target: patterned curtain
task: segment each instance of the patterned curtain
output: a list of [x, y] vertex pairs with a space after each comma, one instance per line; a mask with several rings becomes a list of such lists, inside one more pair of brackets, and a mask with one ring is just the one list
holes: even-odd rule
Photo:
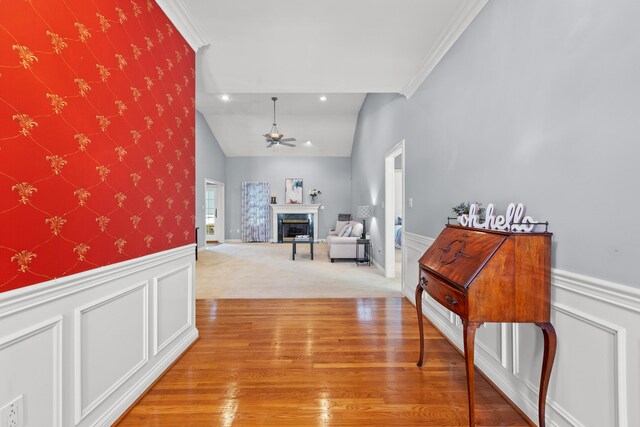
[[262, 182], [258, 183], [244, 182], [242, 185], [242, 227], [243, 225], [242, 238], [243, 242], [268, 242], [270, 233], [269, 194], [269, 184]]

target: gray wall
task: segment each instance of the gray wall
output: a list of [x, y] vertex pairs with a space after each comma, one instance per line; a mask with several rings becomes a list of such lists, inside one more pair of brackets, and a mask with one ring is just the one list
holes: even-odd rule
[[324, 210], [319, 210], [319, 234], [316, 238], [325, 239], [329, 229], [335, 225], [338, 213], [350, 212], [351, 199], [350, 195], [351, 187], [350, 182], [351, 168], [350, 159], [345, 157], [229, 157], [227, 161], [226, 190], [226, 239], [241, 239], [241, 203], [241, 182], [268, 182], [270, 186], [270, 193], [277, 193], [277, 203], [284, 203], [285, 178], [303, 178], [304, 203], [311, 203], [307, 193], [312, 188], [319, 189], [322, 193], [315, 202], [325, 206]]
[[[414, 199], [414, 208], [406, 208], [406, 231], [433, 237], [440, 232], [452, 206], [460, 201], [475, 200], [495, 203], [503, 211], [509, 201], [524, 202], [534, 219], [549, 220], [555, 237], [553, 267], [640, 287], [636, 265], [640, 252], [636, 241], [640, 233], [640, 222], [631, 218], [640, 210], [638, 158], [640, 154], [640, 33], [636, 22], [640, 12], [640, 1], [617, 1], [614, 8], [609, 2], [577, 0], [558, 2], [544, 2], [496, 0], [488, 3], [411, 99], [389, 94], [369, 94], [360, 112], [352, 155], [352, 206], [367, 202], [377, 203], [376, 220], [372, 225], [374, 245], [381, 248], [383, 239], [384, 153], [402, 139], [406, 138], [406, 196]], [[376, 260], [383, 265], [383, 255], [375, 249]]]
[[205, 243], [205, 219], [204, 215], [205, 209], [204, 203], [205, 193], [205, 179], [210, 179], [225, 183], [226, 167], [226, 157], [221, 149], [217, 140], [210, 129], [205, 119], [200, 112], [196, 112], [196, 185], [196, 227], [199, 227], [198, 234], [198, 247], [204, 247]]

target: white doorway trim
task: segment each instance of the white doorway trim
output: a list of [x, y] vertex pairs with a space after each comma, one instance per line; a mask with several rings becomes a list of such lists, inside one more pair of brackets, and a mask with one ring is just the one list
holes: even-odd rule
[[[385, 277], [390, 278], [395, 278], [395, 255], [394, 232], [395, 196], [395, 159], [398, 155], [402, 155], [401, 159], [402, 169], [402, 239], [401, 250], [404, 256], [405, 245], [404, 232], [406, 220], [404, 212], [405, 208], [405, 157], [404, 153], [405, 149], [405, 141], [404, 139], [386, 153], [385, 158], [385, 217], [384, 222], [385, 250]], [[404, 268], [402, 274], [402, 283], [404, 283]]]
[[218, 212], [216, 219], [216, 236], [219, 243], [224, 243], [225, 239], [225, 184], [222, 182], [205, 178], [204, 194], [205, 207], [204, 220], [204, 247], [207, 243], [206, 238], [207, 235], [206, 230], [206, 216], [207, 184], [216, 186], [217, 190], [217, 198], [215, 202]]

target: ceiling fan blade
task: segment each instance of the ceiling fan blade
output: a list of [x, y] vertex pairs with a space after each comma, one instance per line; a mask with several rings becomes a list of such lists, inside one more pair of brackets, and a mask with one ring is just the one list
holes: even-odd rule
[[280, 142], [292, 142], [297, 140], [294, 138], [283, 138], [285, 139], [281, 139]]
[[291, 147], [295, 147], [297, 145], [285, 142], [282, 142], [281, 140], [280, 145], [283, 145]]
[[275, 145], [276, 145], [276, 143], [272, 141], [269, 143], [270, 144], [265, 147], [268, 148], [269, 148]]

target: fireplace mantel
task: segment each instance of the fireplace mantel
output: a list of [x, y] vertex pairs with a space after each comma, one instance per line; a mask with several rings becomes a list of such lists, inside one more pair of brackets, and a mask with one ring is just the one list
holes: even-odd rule
[[270, 204], [272, 223], [271, 232], [272, 242], [277, 243], [278, 241], [278, 214], [314, 214], [314, 219], [313, 224], [314, 240], [318, 241], [318, 221], [319, 223], [318, 213], [320, 205], [318, 204]]

